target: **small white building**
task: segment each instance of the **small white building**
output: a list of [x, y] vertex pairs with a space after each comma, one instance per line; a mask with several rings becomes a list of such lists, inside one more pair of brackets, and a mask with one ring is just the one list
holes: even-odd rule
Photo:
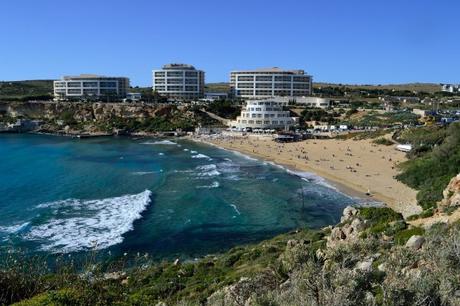
[[249, 128], [254, 129], [288, 129], [298, 122], [298, 117], [291, 117], [290, 111], [283, 109], [285, 102], [276, 102], [271, 99], [266, 100], [250, 100], [246, 101], [246, 105], [242, 108], [241, 115], [237, 117], [237, 119], [229, 122], [229, 127], [240, 129], [245, 129]]
[[142, 94], [140, 93], [127, 93], [127, 95], [125, 99], [123, 99], [123, 102], [137, 102], [141, 101], [142, 97]]

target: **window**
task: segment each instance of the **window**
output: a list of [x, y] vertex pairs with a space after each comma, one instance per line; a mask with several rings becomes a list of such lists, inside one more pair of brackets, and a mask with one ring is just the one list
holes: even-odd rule
[[117, 82], [113, 81], [102, 81], [104, 82], [100, 82], [100, 87], [109, 88], [116, 88], [117, 86]]
[[68, 82], [67, 85], [67, 87], [76, 88], [81, 87], [81, 82]]
[[96, 82], [83, 82], [83, 87], [98, 87], [98, 83]]
[[266, 81], [270, 82], [272, 81], [272, 77], [271, 75], [269, 76], [256, 76], [256, 81]]

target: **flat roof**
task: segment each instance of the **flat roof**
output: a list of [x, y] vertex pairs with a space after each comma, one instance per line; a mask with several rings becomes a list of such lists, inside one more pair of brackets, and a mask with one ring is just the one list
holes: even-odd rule
[[128, 79], [125, 77], [120, 77], [108, 76], [92, 74], [79, 74], [81, 75], [73, 76], [63, 76], [63, 79], [83, 79], [100, 78], [124, 78]]
[[231, 71], [232, 73], [235, 72], [251, 72], [249, 73], [258, 72], [274, 72], [285, 73], [300, 74], [304, 74], [304, 70], [299, 69], [297, 70], [288, 70], [277, 67], [269, 67], [267, 68], [263, 68], [244, 70], [235, 70]]

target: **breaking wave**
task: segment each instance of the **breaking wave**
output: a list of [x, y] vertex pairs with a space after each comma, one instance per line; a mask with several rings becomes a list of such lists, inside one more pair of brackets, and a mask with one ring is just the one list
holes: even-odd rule
[[41, 208], [47, 207], [54, 210], [54, 215], [59, 215], [60, 219], [51, 219], [47, 223], [31, 227], [31, 229], [24, 236], [25, 239], [41, 243], [41, 250], [57, 253], [65, 253], [93, 249], [100, 250], [122, 242], [123, 240], [123, 234], [133, 229], [133, 225], [134, 221], [142, 217], [141, 213], [146, 209], [150, 202], [151, 191], [145, 190], [144, 192], [133, 195], [128, 195], [98, 200], [87, 200], [71, 199], [42, 204], [36, 207]]

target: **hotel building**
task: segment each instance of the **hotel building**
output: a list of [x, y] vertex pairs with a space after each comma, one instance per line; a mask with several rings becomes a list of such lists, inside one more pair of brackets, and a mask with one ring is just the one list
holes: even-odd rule
[[111, 77], [87, 74], [83, 74], [78, 76], [65, 76], [60, 80], [54, 82], [54, 96], [56, 101], [67, 100], [96, 99], [101, 101], [108, 100], [114, 101], [116, 100], [120, 100], [126, 97], [129, 86], [129, 79], [124, 77]]
[[188, 100], [202, 98], [204, 95], [204, 80], [205, 72], [194, 68], [192, 65], [180, 64], [168, 64], [163, 66], [161, 70], [153, 70], [153, 90], [164, 96], [182, 100]]
[[284, 102], [275, 102], [269, 99], [267, 100], [248, 100], [242, 110], [240, 116], [238, 116], [236, 120], [229, 122], [229, 126], [240, 129], [245, 129], [249, 128], [256, 129], [287, 129], [297, 123], [297, 117], [291, 117], [290, 112], [282, 109], [287, 104]]
[[235, 97], [248, 98], [254, 99], [281, 96], [297, 97], [310, 95], [312, 91], [312, 78], [310, 75], [306, 75], [303, 70], [285, 70], [275, 67], [274, 68], [251, 70], [232, 71], [230, 75], [230, 85], [232, 93]]

